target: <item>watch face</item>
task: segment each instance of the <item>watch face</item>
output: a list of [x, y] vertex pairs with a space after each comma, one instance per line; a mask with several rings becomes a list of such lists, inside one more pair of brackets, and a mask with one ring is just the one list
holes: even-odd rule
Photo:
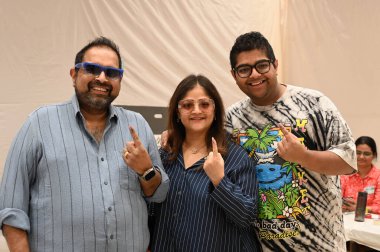
[[153, 170], [149, 172], [149, 173], [144, 176], [144, 179], [147, 181], [154, 177], [155, 175], [155, 171], [153, 168]]

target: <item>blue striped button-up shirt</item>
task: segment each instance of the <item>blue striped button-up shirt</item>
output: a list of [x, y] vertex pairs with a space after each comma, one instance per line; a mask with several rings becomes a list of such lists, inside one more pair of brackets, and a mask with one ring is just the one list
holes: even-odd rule
[[187, 252], [234, 251], [238, 252], [245, 251], [258, 251], [260, 246], [251, 225], [256, 215], [258, 187], [255, 172], [255, 164], [241, 147], [230, 143], [228, 153], [225, 158], [225, 176], [215, 189], [204, 170], [199, 168], [203, 166], [204, 159], [197, 161], [192, 167], [185, 169], [182, 152], [174, 162], [166, 164], [167, 153], [162, 151], [162, 159], [171, 182], [170, 188], [166, 200], [160, 204], [154, 204], [156, 213], [156, 220], [153, 238], [153, 252], [165, 252], [176, 251]]
[[126, 143], [133, 140], [128, 129], [129, 124], [135, 128], [154, 165], [162, 167], [153, 133], [141, 115], [118, 107], [110, 106], [110, 113], [103, 137], [98, 144], [85, 128], [84, 118], [80, 112], [77, 99], [74, 95], [71, 101], [62, 104], [42, 107], [31, 114], [19, 132], [10, 149], [6, 162], [0, 190], [0, 223], [28, 230], [31, 251], [146, 251], [149, 241], [146, 201], [162, 202], [168, 190], [168, 177], [161, 168], [162, 182], [153, 196], [149, 198], [144, 198], [137, 174], [125, 164], [122, 158], [123, 149]]

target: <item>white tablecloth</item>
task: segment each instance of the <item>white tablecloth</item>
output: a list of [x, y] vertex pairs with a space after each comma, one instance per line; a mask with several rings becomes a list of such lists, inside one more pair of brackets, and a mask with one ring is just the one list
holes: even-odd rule
[[376, 220], [372, 219], [367, 219], [363, 222], [358, 222], [354, 221], [354, 213], [350, 213], [348, 214], [344, 214], [344, 223], [345, 233], [347, 241], [353, 241], [358, 243], [375, 249], [380, 250], [380, 224], [375, 224]]

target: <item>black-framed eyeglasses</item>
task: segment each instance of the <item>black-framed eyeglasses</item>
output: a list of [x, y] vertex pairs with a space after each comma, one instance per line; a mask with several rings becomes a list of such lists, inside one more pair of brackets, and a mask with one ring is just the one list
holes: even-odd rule
[[82, 62], [75, 65], [76, 70], [77, 69], [82, 68], [85, 72], [86, 73], [92, 75], [96, 77], [100, 75], [103, 71], [104, 72], [107, 79], [118, 80], [116, 79], [121, 79], [123, 75], [123, 69], [116, 68], [112, 67], [105, 67], [95, 63], [86, 62]]
[[256, 64], [251, 65], [247, 64], [243, 64], [238, 66], [233, 69], [238, 75], [239, 77], [243, 78], [247, 78], [252, 74], [253, 68], [260, 74], [263, 74], [269, 72], [272, 61], [268, 59], [263, 59], [265, 60], [260, 60], [255, 63]]

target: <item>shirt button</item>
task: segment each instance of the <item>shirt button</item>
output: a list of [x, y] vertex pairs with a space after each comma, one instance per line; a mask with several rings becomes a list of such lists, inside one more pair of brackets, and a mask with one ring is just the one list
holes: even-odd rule
[[183, 193], [180, 191], [178, 191], [177, 194], [180, 195]]
[[106, 181], [104, 181], [104, 185], [108, 185], [108, 182]]
[[104, 158], [102, 156], [101, 161], [104, 161]]
[[112, 211], [112, 207], [109, 207], [108, 210], [111, 211]]
[[111, 234], [110, 237], [111, 241], [112, 240], [114, 236]]

